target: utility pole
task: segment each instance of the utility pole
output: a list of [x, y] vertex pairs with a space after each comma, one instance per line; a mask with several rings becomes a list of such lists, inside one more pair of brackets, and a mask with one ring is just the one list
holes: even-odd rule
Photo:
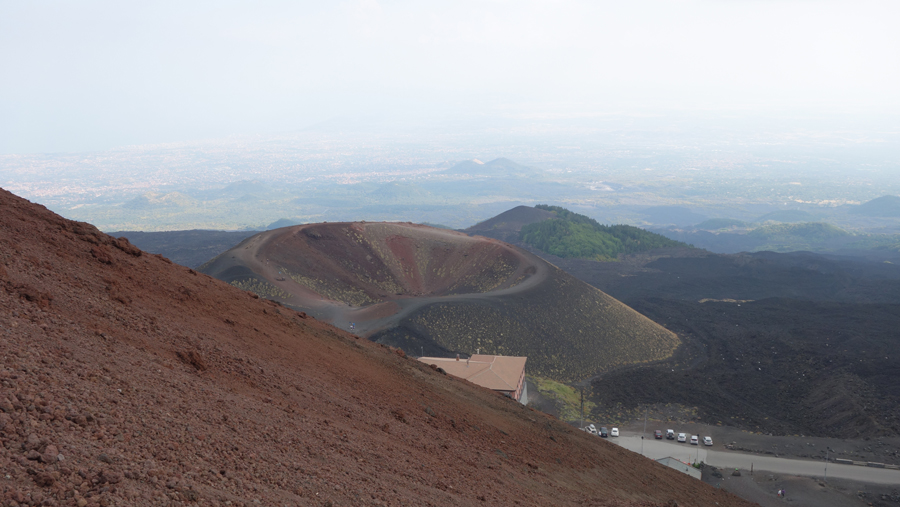
[[647, 416], [647, 410], [648, 410], [645, 406], [645, 414], [643, 430], [641, 437], [641, 454], [643, 457], [643, 449], [645, 436], [646, 432]]
[[580, 390], [581, 400], [580, 399], [581, 407], [581, 423], [580, 427], [583, 428], [584, 426], [584, 386], [582, 386], [584, 385], [580, 386]]
[[824, 482], [827, 482], [827, 473], [828, 453], [828, 448], [826, 444], [826, 456], [825, 461], [824, 478]]

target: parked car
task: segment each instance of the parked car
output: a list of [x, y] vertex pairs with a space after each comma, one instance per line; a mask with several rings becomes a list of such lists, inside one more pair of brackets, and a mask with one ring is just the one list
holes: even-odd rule
[[674, 440], [675, 438], [675, 434], [674, 430], [670, 429], [667, 429], [666, 435], [666, 439], [670, 440]]
[[677, 439], [678, 442], [680, 443], [684, 443], [687, 441], [687, 437], [685, 433], [679, 433]]
[[703, 440], [704, 445], [707, 446], [712, 446], [713, 444], [713, 442], [710, 436], [705, 436]]
[[599, 436], [605, 438], [609, 437], [608, 436], [608, 431], [606, 427], [601, 427]]
[[654, 435], [655, 439], [662, 439], [663, 437], [662, 431], [660, 430], [655, 430]]
[[691, 437], [690, 444], [693, 445], [698, 445], [699, 443], [699, 437], [696, 435], [692, 435]]
[[614, 427], [611, 429], [610, 436], [614, 437], [618, 437], [619, 435], [619, 431], [617, 427]]
[[586, 427], [586, 431], [594, 435], [597, 435], [597, 430], [595, 426], [591, 423]]

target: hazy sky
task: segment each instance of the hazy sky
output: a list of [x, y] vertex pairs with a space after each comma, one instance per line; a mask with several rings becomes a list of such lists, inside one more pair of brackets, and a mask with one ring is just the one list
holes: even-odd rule
[[265, 134], [292, 131], [323, 120], [350, 115], [393, 115], [420, 121], [452, 115], [563, 117], [612, 111], [748, 109], [769, 112], [798, 107], [827, 112], [898, 112], [900, 106], [900, 1], [827, 0], [473, 1], [224, 2], [0, 1], [0, 153], [98, 150], [121, 145], [190, 140], [236, 134]]

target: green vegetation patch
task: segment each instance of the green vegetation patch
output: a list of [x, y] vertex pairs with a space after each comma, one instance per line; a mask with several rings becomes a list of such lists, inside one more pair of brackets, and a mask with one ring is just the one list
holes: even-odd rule
[[[581, 392], [577, 389], [573, 387], [553, 380], [548, 378], [533, 376], [528, 376], [537, 387], [539, 393], [545, 397], [554, 400], [557, 404], [560, 419], [571, 422], [577, 421], [581, 421], [582, 417]], [[589, 400], [589, 393], [585, 393], [584, 402], [584, 413], [585, 417], [590, 417], [590, 414], [595, 410], [596, 404]]]
[[753, 250], [787, 251], [806, 250], [816, 250], [829, 244], [836, 245], [851, 240], [854, 235], [828, 223], [813, 222], [815, 223], [787, 224], [775, 224], [756, 228], [748, 233], [748, 238], [756, 241], [759, 245]]
[[558, 217], [522, 226], [519, 237], [523, 242], [550, 254], [565, 258], [584, 258], [605, 261], [615, 260], [619, 254], [627, 254], [668, 247], [687, 247], [688, 245], [636, 227], [625, 225], [603, 225], [588, 217], [557, 206], [537, 205], [535, 208], [552, 212]]

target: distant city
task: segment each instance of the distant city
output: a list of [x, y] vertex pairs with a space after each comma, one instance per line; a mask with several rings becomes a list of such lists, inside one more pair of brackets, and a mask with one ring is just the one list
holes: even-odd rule
[[[881, 196], [900, 194], [898, 133], [888, 128], [848, 133], [808, 120], [791, 120], [773, 129], [747, 120], [705, 119], [689, 125], [683, 117], [644, 119], [624, 116], [576, 123], [499, 120], [493, 124], [455, 125], [419, 131], [411, 127], [379, 129], [377, 125], [332, 125], [271, 137], [239, 137], [184, 143], [129, 147], [93, 153], [0, 156], [0, 185], [72, 219], [90, 222], [105, 230], [264, 229], [280, 219], [301, 222], [352, 220], [422, 221], [462, 229], [516, 205], [546, 203], [566, 206], [605, 223], [622, 223], [645, 227], [691, 226], [713, 217], [747, 221], [781, 210], [801, 210], [847, 229], [898, 232], [895, 221], [862, 221], [840, 210]], [[509, 160], [504, 167], [479, 164], [500, 158]], [[474, 160], [464, 171], [451, 169], [461, 163]]]

